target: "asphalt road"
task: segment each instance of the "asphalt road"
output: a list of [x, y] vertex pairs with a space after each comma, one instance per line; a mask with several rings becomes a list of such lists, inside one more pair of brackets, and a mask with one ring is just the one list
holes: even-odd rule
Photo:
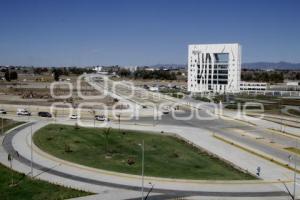
[[[161, 195], [150, 197], [148, 199], [160, 199], [173, 198], [193, 196], [211, 196], [234, 197], [273, 197], [286, 196], [287, 194], [282, 191], [258, 192], [222, 192], [200, 191], [202, 190], [196, 191], [187, 191], [173, 190], [169, 190], [154, 188], [152, 192], [155, 193], [161, 193]], [[73, 174], [69, 174], [58, 171], [53, 168], [46, 167], [34, 162], [33, 163], [33, 168], [36, 169], [47, 172], [47, 173], [62, 177], [73, 180], [91, 184], [116, 188], [125, 189], [129, 190], [140, 191], [140, 187], [131, 186], [112, 183], [100, 181], [92, 179], [86, 178]], [[6, 151], [11, 154], [15, 156], [16, 152], [13, 146], [13, 137], [21, 130], [29, 126], [35, 122], [31, 122], [33, 123], [28, 123], [13, 130], [8, 134], [5, 137], [3, 141], [3, 146]], [[13, 158], [28, 166], [31, 166], [31, 161], [24, 157], [20, 156], [18, 157], [16, 156]], [[146, 193], [150, 188], [145, 188]]]
[[[233, 120], [226, 120], [217, 118], [212, 114], [208, 114], [207, 110], [211, 110], [212, 108], [209, 104], [201, 110], [197, 110], [181, 112], [175, 112], [175, 115], [180, 118], [191, 116], [193, 117], [186, 119], [175, 119], [171, 114], [163, 115], [161, 120], [153, 120], [153, 117], [141, 117], [137, 120], [131, 120], [135, 123], [152, 124], [158, 124], [171, 125], [191, 127], [197, 127], [206, 129], [237, 142], [245, 145], [249, 147], [284, 161], [289, 164], [290, 164], [289, 156], [292, 155], [296, 158], [297, 165], [300, 166], [300, 156], [287, 151], [282, 149], [282, 147], [293, 147], [298, 148], [298, 139], [293, 138], [289, 137], [265, 130], [264, 128], [250, 126]], [[125, 96], [131, 93], [129, 89], [124, 89], [124, 85], [121, 89], [114, 91], [121, 96]], [[234, 131], [231, 129], [236, 129], [246, 133], [243, 137], [241, 134]], [[184, 100], [188, 102], [199, 102], [193, 99], [189, 98]], [[141, 101], [143, 100], [135, 96], [135, 101]], [[93, 82], [101, 86], [102, 82]], [[150, 97], [153, 92], [148, 92]], [[249, 135], [256, 136], [254, 137], [249, 137]], [[133, 88], [134, 91], [139, 89]], [[196, 112], [200, 118], [196, 116]], [[190, 115], [192, 111], [194, 114]], [[168, 101], [165, 98], [164, 101]], [[182, 100], [176, 100], [179, 102]], [[277, 148], [279, 144], [280, 148]]]
[[[277, 147], [297, 147], [298, 145], [295, 138], [289, 137], [269, 131], [260, 128], [255, 126], [251, 126], [238, 122], [234, 120], [215, 119], [209, 120], [199, 119], [194, 116], [190, 119], [186, 120], [174, 119], [171, 113], [162, 116], [161, 120], [153, 120], [153, 117], [142, 117], [138, 120], [131, 120], [136, 123], [151, 124], [157, 124], [172, 125], [190, 127], [197, 127], [206, 129], [237, 142], [248, 146], [254, 149], [258, 150], [276, 158], [278, 158], [290, 164], [289, 156], [292, 153]], [[177, 112], [175, 116], [181, 117], [185, 117], [190, 116], [190, 111], [183, 112]], [[203, 110], [199, 110], [198, 113], [200, 116], [208, 118], [210, 114]], [[297, 162], [299, 167], [300, 161], [300, 156], [293, 155], [297, 157]], [[233, 129], [239, 130], [247, 134], [243, 134], [233, 131]], [[254, 136], [250, 138], [248, 135]]]

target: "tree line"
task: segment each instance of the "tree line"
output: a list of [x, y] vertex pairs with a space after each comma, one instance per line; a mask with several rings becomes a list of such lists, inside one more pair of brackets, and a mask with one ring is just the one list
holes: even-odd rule
[[158, 69], [160, 70], [155, 70], [151, 71], [143, 69], [140, 69], [133, 72], [128, 69], [121, 69], [116, 73], [121, 77], [128, 77], [136, 79], [151, 79], [170, 80], [175, 80], [177, 79], [176, 74], [175, 72], [172, 72], [164, 70]]
[[283, 72], [271, 71], [253, 71], [243, 70], [241, 74], [241, 80], [244, 81], [250, 81], [261, 82], [278, 83], [282, 83], [284, 80], [284, 74]]

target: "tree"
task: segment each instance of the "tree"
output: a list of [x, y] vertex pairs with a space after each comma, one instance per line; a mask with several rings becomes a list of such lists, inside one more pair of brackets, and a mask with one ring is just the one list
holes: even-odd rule
[[17, 80], [18, 78], [18, 73], [16, 71], [12, 71], [11, 74], [11, 80]]
[[6, 71], [4, 76], [6, 81], [11, 81], [10, 74], [9, 70]]
[[5, 77], [6, 81], [17, 80], [18, 79], [18, 75], [16, 71], [14, 71], [10, 72], [10, 70], [6, 70], [4, 77]]
[[65, 66], [63, 69], [63, 75], [68, 76], [69, 76], [69, 71]]
[[42, 72], [42, 68], [38, 67], [36, 68], [34, 68], [33, 71], [34, 74], [41, 74]]
[[122, 77], [127, 77], [131, 75], [131, 73], [129, 69], [120, 69], [117, 74]]
[[59, 81], [59, 78], [62, 73], [61, 70], [57, 69], [53, 69], [53, 76], [55, 81]]
[[141, 78], [144, 79], [152, 79], [169, 80], [177, 80], [176, 73], [163, 70], [159, 69], [161, 70], [148, 71], [143, 69], [141, 70], [139, 70], [135, 71], [133, 75], [135, 79]]

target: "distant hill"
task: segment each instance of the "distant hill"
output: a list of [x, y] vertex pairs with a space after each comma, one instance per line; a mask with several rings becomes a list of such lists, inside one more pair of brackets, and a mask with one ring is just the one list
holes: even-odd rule
[[290, 69], [288, 70], [295, 69], [300, 70], [300, 63], [293, 63], [285, 62], [281, 61], [283, 62], [275, 62], [277, 63], [271, 62], [262, 62], [244, 63], [242, 64], [242, 68], [255, 69]]
[[[244, 63], [242, 64], [242, 68], [253, 69], [264, 69], [262, 70], [271, 69], [286, 69], [291, 70], [295, 69], [296, 70], [300, 70], [300, 63], [294, 63], [286, 62], [280, 61], [282, 62], [260, 62]], [[155, 65], [151, 65], [151, 67], [158, 68], [186, 68], [187, 66], [187, 64], [157, 64]]]

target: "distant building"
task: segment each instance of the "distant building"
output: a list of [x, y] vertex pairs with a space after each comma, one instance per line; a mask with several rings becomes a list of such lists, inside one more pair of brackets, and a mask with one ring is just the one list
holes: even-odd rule
[[243, 91], [262, 91], [267, 90], [267, 83], [261, 82], [248, 82], [242, 81], [240, 84], [240, 89], [241, 93]]
[[97, 66], [92, 69], [97, 73], [100, 73], [102, 71], [102, 67], [101, 66]]
[[241, 46], [236, 43], [234, 44], [209, 44], [203, 45], [199, 44], [189, 45], [188, 52], [188, 91], [192, 92], [223, 93], [235, 93], [240, 91], [241, 63]]
[[290, 86], [300, 86], [300, 81], [290, 81], [285, 83], [287, 84], [285, 85]]
[[149, 67], [145, 67], [144, 70], [149, 71], [155, 71], [157, 69]]
[[138, 67], [136, 66], [124, 66], [123, 68], [128, 70], [132, 72], [133, 72], [137, 71]]
[[94, 69], [93, 70], [97, 73], [106, 74], [110, 73], [108, 74], [114, 74], [119, 71], [120, 67], [117, 65], [113, 66], [98, 66], [94, 67]]

